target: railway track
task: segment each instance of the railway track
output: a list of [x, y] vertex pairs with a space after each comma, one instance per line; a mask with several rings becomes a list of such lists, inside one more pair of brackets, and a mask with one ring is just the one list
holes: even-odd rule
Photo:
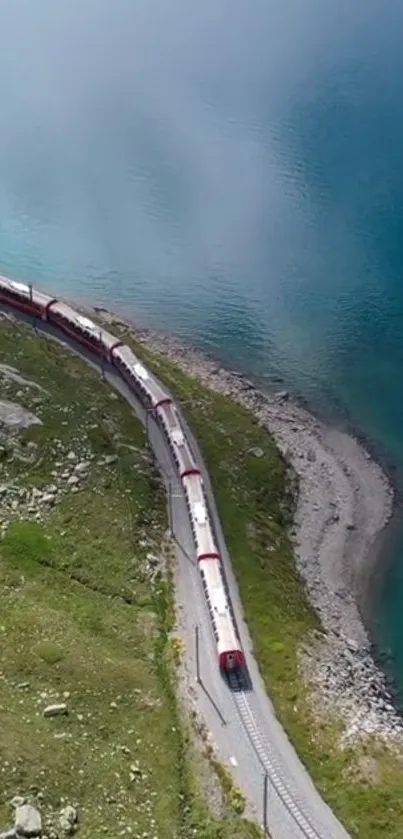
[[315, 828], [311, 820], [298, 800], [298, 796], [282, 778], [282, 771], [276, 754], [269, 741], [263, 738], [260, 732], [258, 723], [248, 700], [248, 693], [244, 688], [239, 676], [235, 673], [230, 673], [228, 679], [236, 709], [241, 723], [261, 764], [270, 786], [297, 825], [304, 839], [330, 839], [329, 834]]

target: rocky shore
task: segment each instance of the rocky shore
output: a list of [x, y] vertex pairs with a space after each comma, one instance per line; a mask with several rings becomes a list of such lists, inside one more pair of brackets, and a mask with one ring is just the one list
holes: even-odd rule
[[[374, 734], [390, 742], [403, 742], [403, 724], [393, 705], [384, 674], [378, 669], [371, 654], [371, 644], [361, 618], [357, 603], [372, 571], [374, 542], [390, 518], [393, 506], [393, 490], [381, 468], [352, 436], [323, 424], [302, 407], [293, 403], [287, 392], [264, 393], [243, 375], [226, 369], [174, 338], [128, 324], [137, 338], [151, 349], [172, 359], [185, 371], [195, 376], [202, 382], [249, 408], [274, 437], [299, 479], [298, 501], [292, 534], [296, 563], [305, 583], [310, 600], [320, 618], [323, 632], [318, 632], [301, 652], [301, 673], [311, 683], [312, 697], [321, 714], [337, 715], [344, 721], [342, 743], [351, 743], [364, 734]], [[110, 317], [103, 311], [103, 316], [107, 321]]]

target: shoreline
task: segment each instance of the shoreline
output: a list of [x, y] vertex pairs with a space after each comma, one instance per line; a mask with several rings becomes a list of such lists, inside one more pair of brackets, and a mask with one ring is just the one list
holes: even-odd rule
[[248, 408], [269, 431], [299, 478], [299, 491], [291, 536], [296, 564], [304, 583], [309, 601], [320, 618], [323, 632], [315, 632], [309, 643], [301, 652], [301, 676], [307, 682], [316, 713], [333, 716], [336, 709], [342, 723], [341, 744], [349, 744], [366, 734], [376, 734], [386, 741], [403, 743], [403, 723], [394, 706], [386, 675], [377, 665], [365, 615], [365, 600], [369, 601], [371, 582], [380, 569], [380, 546], [385, 545], [385, 530], [396, 509], [397, 494], [391, 472], [386, 473], [379, 461], [357, 435], [315, 417], [307, 407], [290, 398], [286, 391], [263, 390], [245, 375], [227, 368], [176, 338], [136, 324], [119, 314], [113, 315], [104, 307], [91, 306], [91, 311], [107, 323], [116, 322], [131, 330], [136, 338], [151, 350], [169, 358], [183, 370], [215, 390], [234, 399]]

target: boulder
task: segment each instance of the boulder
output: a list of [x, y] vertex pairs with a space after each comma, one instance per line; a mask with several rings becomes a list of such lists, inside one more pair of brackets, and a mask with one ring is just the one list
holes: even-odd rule
[[71, 834], [75, 832], [77, 825], [78, 819], [78, 815], [76, 809], [72, 805], [68, 805], [60, 812], [59, 823], [62, 830], [67, 834]]
[[14, 829], [19, 836], [28, 837], [34, 837], [40, 835], [42, 830], [42, 820], [39, 811], [31, 805], [25, 804], [16, 808]]
[[62, 715], [67, 715], [68, 711], [65, 702], [60, 704], [54, 704], [46, 707], [43, 712], [43, 717], [50, 717]]
[[259, 447], [253, 447], [248, 450], [248, 453], [258, 458], [264, 456], [264, 450]]

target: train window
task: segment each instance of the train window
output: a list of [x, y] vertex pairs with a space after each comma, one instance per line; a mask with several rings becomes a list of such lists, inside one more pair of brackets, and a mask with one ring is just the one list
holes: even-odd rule
[[219, 636], [218, 629], [215, 622], [213, 614], [211, 612], [211, 616], [213, 629], [214, 634], [217, 641], [219, 640]]
[[17, 291], [14, 289], [13, 288], [12, 294], [18, 299], [22, 301], [26, 299], [26, 297], [18, 291]]

